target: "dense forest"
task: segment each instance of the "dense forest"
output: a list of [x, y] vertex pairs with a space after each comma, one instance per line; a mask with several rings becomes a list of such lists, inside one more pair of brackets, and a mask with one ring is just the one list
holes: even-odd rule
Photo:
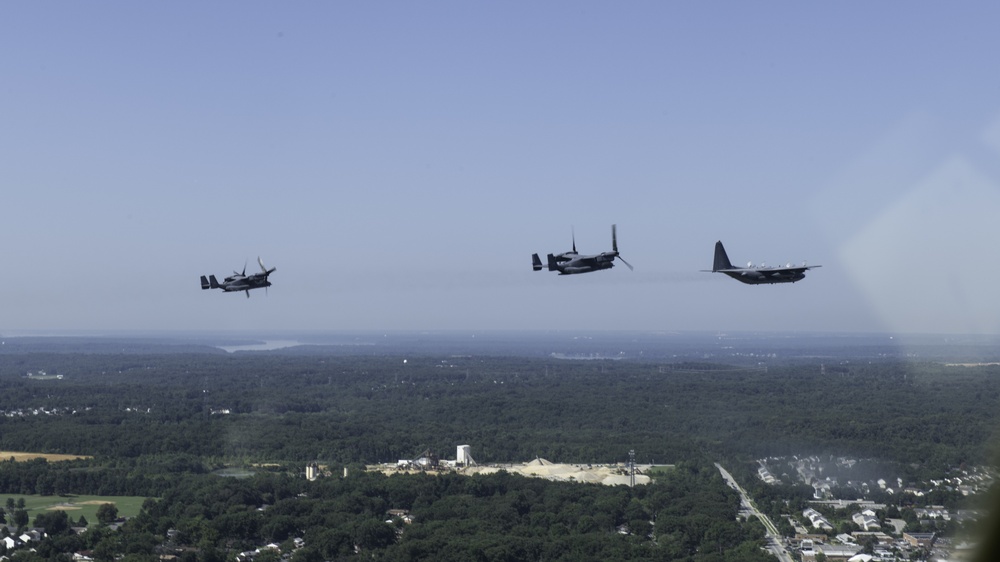
[[[65, 553], [89, 549], [97, 559], [150, 560], [166, 552], [190, 561], [219, 562], [272, 541], [298, 562], [351, 559], [362, 553], [383, 560], [766, 560], [760, 523], [737, 521], [738, 496], [726, 486], [712, 462], [723, 461], [757, 496], [762, 509], [775, 517], [808, 501], [809, 487], [762, 485], [750, 460], [768, 455], [827, 454], [873, 457], [899, 464], [911, 473], [993, 462], [1000, 401], [1000, 366], [948, 367], [937, 363], [788, 361], [772, 366], [705, 363], [431, 355], [411, 357], [272, 353], [193, 353], [185, 348], [171, 353], [50, 353], [42, 351], [0, 354], [0, 450], [93, 455], [92, 459], [61, 462], [0, 460], [0, 493], [53, 495], [92, 494], [149, 497], [140, 514], [116, 530], [98, 523], [75, 535], [60, 515], [42, 514], [34, 523], [60, 530], [33, 553], [17, 550], [16, 559], [62, 560]], [[367, 473], [362, 465], [414, 457], [429, 449], [448, 459], [459, 444], [470, 444], [479, 463], [526, 461], [540, 456], [557, 462], [618, 463], [634, 448], [638, 461], [677, 465], [649, 485], [633, 488], [547, 481], [501, 473], [475, 476]], [[349, 468], [350, 476], [307, 481], [300, 473], [309, 462]], [[231, 466], [253, 467], [256, 474], [243, 480], [216, 476], [213, 469]], [[388, 510], [407, 510], [414, 520], [408, 524]], [[270, 562], [267, 550], [256, 557], [257, 562]]]
[[[1000, 408], [1000, 366], [972, 368], [897, 362], [828, 366], [808, 362], [762, 369], [705, 364], [654, 364], [616, 361], [560, 361], [521, 358], [427, 357], [407, 361], [394, 357], [303, 357], [265, 354], [217, 355], [200, 354], [130, 355], [27, 354], [0, 356], [0, 449], [124, 458], [163, 454], [261, 461], [393, 462], [430, 450], [449, 456], [458, 444], [471, 444], [475, 458], [483, 462], [523, 461], [538, 457], [565, 462], [607, 462], [623, 460], [629, 449], [636, 449], [640, 462], [670, 463], [707, 449], [717, 454], [765, 455], [830, 453], [945, 466], [993, 461]], [[30, 379], [24, 374], [40, 370], [63, 378]]]

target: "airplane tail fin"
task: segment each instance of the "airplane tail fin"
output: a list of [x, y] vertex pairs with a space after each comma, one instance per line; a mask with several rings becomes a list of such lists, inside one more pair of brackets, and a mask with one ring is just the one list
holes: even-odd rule
[[[215, 276], [210, 274], [209, 279], [210, 283], [209, 286], [210, 288], [215, 289], [220, 288], [220, 286]], [[204, 288], [204, 283], [203, 286]]]
[[202, 275], [200, 279], [202, 289], [209, 289], [210, 285], [209, 281], [206, 277], [206, 276]]
[[550, 253], [547, 255], [548, 271], [558, 271], [558, 263], [556, 260], [554, 255]]
[[532, 254], [532, 267], [533, 271], [539, 271], [543, 269], [543, 266], [538, 254]]
[[733, 267], [729, 259], [721, 241], [717, 241], [715, 248], [713, 271], [717, 271], [725, 269], [732, 269]]

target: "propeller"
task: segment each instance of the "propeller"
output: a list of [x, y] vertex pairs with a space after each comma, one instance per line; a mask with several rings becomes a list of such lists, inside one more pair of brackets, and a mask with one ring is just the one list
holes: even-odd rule
[[572, 252], [576, 255], [577, 251], [575, 243], [575, 227], [571, 226], [572, 246]]
[[268, 296], [269, 294], [268, 288], [270, 284], [267, 280], [268, 275], [276, 270], [276, 267], [270, 269], [267, 269], [262, 260], [258, 255], [258, 263], [263, 273], [265, 282], [264, 289], [265, 287], [265, 295]]
[[634, 270], [633, 266], [626, 261], [618, 252], [616, 232], [616, 224], [612, 224], [612, 250], [616, 257], [622, 261], [631, 271], [635, 271]]
[[272, 268], [268, 270], [262, 261], [262, 260], [259, 256], [258, 259], [258, 263], [260, 266], [263, 273], [264, 273], [265, 277], [276, 270], [276, 268]]

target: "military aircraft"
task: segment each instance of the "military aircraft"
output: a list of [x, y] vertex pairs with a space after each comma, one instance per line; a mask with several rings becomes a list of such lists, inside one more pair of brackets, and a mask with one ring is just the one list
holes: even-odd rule
[[267, 269], [260, 258], [258, 256], [258, 262], [263, 272], [246, 275], [245, 270], [245, 265], [242, 273], [238, 273], [234, 271], [234, 275], [226, 277], [222, 283], [218, 282], [215, 275], [211, 275], [207, 278], [203, 275], [200, 280], [202, 289], [221, 289], [226, 292], [245, 291], [248, 299], [249, 297], [249, 289], [266, 288], [272, 285], [268, 280], [268, 276], [276, 270], [276, 268]]
[[[573, 235], [573, 245], [571, 251], [562, 253], [556, 255], [552, 254], [547, 255], [547, 265], [549, 271], [558, 271], [560, 275], [584, 273], [613, 268], [615, 258], [621, 260], [631, 271], [634, 267], [621, 257], [618, 251], [616, 237], [616, 225], [612, 225], [612, 251], [591, 255], [582, 255], [578, 254], [575, 243], [575, 231]], [[532, 255], [532, 266], [534, 271], [539, 271], [543, 269], [543, 265], [537, 253]]]
[[721, 272], [743, 283], [750, 284], [769, 284], [789, 282], [793, 283], [804, 278], [806, 270], [822, 266], [807, 266], [804, 261], [799, 267], [789, 263], [784, 266], [770, 267], [762, 263], [758, 267], [749, 262], [746, 268], [737, 268], [731, 264], [721, 241], [717, 241], [715, 248], [714, 264], [711, 272]]

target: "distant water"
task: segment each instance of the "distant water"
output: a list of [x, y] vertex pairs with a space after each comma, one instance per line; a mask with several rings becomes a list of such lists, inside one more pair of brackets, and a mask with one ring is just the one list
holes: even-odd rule
[[221, 345], [216, 347], [229, 353], [233, 353], [239, 351], [269, 351], [303, 345], [302, 342], [295, 340], [268, 340], [251, 344], [233, 345]]

